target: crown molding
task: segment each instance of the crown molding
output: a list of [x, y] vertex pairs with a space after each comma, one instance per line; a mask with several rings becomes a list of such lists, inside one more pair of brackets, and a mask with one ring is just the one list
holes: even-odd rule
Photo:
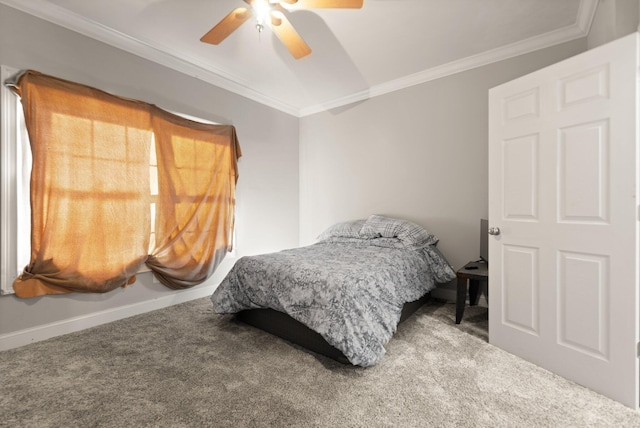
[[250, 82], [219, 68], [203, 63], [197, 59], [178, 52], [167, 47], [155, 45], [151, 42], [134, 38], [104, 25], [63, 8], [45, 0], [0, 0], [0, 3], [94, 39], [180, 72], [273, 108], [295, 116], [299, 115], [298, 108], [280, 100], [261, 93], [251, 88]]
[[250, 82], [226, 71], [203, 63], [194, 57], [190, 57], [165, 46], [156, 46], [151, 42], [134, 38], [62, 8], [45, 0], [0, 0], [0, 3], [66, 28], [193, 77], [257, 102], [297, 117], [302, 117], [361, 101], [499, 61], [587, 36], [598, 4], [598, 0], [581, 0], [577, 18], [574, 25], [514, 43], [482, 53], [418, 72], [414, 74], [373, 86], [369, 89], [311, 106], [295, 106], [252, 89]]
[[581, 0], [575, 25], [567, 27], [507, 45], [488, 51], [418, 72], [414, 74], [373, 86], [369, 89], [340, 98], [312, 106], [301, 108], [299, 117], [303, 117], [376, 97], [465, 71], [563, 43], [587, 36], [597, 8], [598, 0]]

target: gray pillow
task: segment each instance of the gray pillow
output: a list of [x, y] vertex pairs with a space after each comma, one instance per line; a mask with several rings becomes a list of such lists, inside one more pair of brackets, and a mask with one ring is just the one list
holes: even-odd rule
[[434, 244], [438, 242], [438, 238], [430, 233], [421, 226], [406, 220], [398, 219], [377, 215], [371, 215], [362, 227], [360, 234], [370, 238], [384, 237], [389, 238], [397, 238], [406, 245], [413, 247]]
[[366, 220], [364, 219], [359, 219], [357, 220], [347, 221], [334, 224], [328, 228], [318, 236], [317, 240], [324, 240], [330, 238], [338, 237], [355, 238], [367, 238], [361, 235], [360, 232]]

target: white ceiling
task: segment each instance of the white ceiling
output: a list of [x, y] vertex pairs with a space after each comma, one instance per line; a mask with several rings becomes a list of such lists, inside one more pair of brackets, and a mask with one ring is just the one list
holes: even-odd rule
[[157, 62], [293, 115], [302, 116], [375, 96], [457, 72], [585, 36], [588, 32], [598, 0], [364, 0], [363, 9], [314, 9], [289, 12], [289, 19], [313, 51], [309, 56], [296, 61], [267, 27], [260, 35], [250, 21], [246, 22], [218, 46], [199, 42], [202, 36], [233, 9], [247, 4], [240, 0], [0, 0], [2, 3]]

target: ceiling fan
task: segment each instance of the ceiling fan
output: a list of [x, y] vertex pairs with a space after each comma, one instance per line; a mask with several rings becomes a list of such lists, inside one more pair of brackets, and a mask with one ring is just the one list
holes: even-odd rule
[[287, 10], [305, 8], [361, 8], [364, 0], [243, 0], [250, 7], [239, 7], [235, 9], [225, 17], [200, 39], [203, 42], [217, 45], [221, 42], [254, 14], [256, 21], [256, 28], [260, 33], [266, 24], [270, 24], [271, 29], [286, 47], [295, 59], [301, 58], [311, 53], [311, 49], [304, 41], [297, 32], [286, 16]]

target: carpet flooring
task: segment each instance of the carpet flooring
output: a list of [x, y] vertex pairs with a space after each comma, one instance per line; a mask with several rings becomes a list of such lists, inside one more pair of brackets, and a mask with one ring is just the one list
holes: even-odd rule
[[468, 307], [461, 325], [454, 325], [455, 305], [431, 301], [400, 326], [380, 364], [371, 368], [349, 367], [315, 354], [235, 320], [231, 315], [215, 315], [208, 297], [0, 353], [0, 427], [416, 427], [640, 427], [640, 413], [498, 349], [487, 343], [487, 308]]

